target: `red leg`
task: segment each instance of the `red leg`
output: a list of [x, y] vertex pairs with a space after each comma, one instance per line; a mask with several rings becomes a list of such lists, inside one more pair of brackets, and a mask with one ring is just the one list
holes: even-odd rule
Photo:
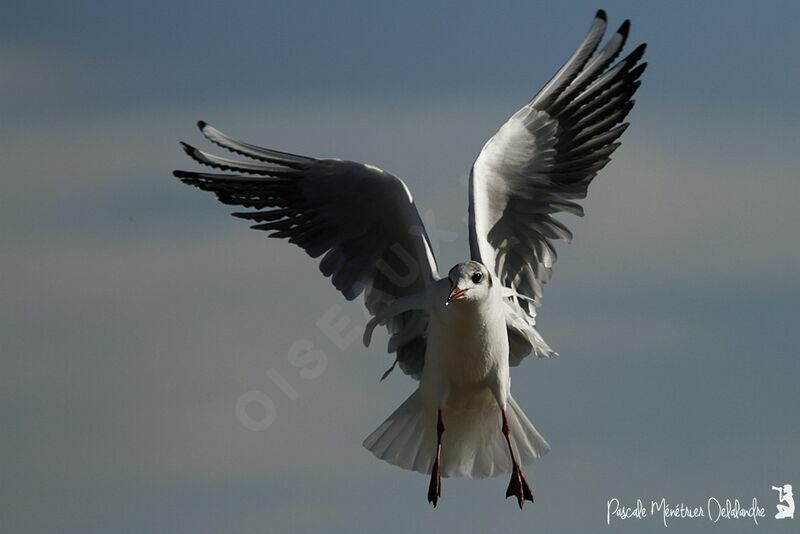
[[437, 447], [436, 458], [432, 467], [431, 474], [431, 478], [428, 491], [428, 502], [432, 504], [435, 509], [439, 498], [441, 494], [441, 472], [440, 468], [441, 442], [442, 435], [445, 429], [443, 423], [441, 409], [438, 409], [437, 416]]
[[512, 448], [510, 438], [510, 432], [505, 410], [501, 410], [502, 416], [502, 431], [508, 447], [512, 462], [512, 472], [510, 481], [506, 493], [506, 498], [514, 495], [517, 499], [520, 509], [522, 509], [525, 500], [533, 502], [533, 494], [524, 476], [517, 461]]

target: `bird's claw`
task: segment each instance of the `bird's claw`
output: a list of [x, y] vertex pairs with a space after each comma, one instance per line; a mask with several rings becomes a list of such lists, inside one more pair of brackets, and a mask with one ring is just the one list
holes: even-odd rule
[[526, 500], [533, 502], [533, 493], [520, 469], [516, 464], [513, 468], [510, 481], [506, 493], [506, 498], [513, 496], [517, 498], [518, 505], [522, 510], [525, 499]]
[[428, 502], [433, 505], [434, 509], [437, 506], [438, 500], [441, 495], [441, 480], [439, 463], [437, 458], [437, 460], [434, 464], [431, 474], [431, 478], [428, 490]]

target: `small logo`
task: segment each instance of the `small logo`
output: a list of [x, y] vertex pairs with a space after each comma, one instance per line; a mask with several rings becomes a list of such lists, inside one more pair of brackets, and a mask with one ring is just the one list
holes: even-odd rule
[[792, 486], [791, 484], [785, 484], [782, 486], [772, 486], [771, 489], [777, 491], [779, 504], [776, 505], [777, 510], [777, 514], [775, 515], [775, 519], [779, 519], [794, 518], [795, 505], [793, 497]]

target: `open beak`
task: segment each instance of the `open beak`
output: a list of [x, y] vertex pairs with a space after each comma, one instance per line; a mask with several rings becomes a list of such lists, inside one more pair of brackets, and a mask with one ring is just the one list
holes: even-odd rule
[[456, 286], [452, 288], [446, 301], [445, 306], [450, 305], [451, 301], [464, 299], [465, 295], [469, 288], [460, 288]]

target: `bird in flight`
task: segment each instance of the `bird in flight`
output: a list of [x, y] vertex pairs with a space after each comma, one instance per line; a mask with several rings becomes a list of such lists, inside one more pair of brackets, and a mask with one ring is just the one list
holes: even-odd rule
[[631, 27], [627, 19], [600, 49], [608, 20], [601, 9], [574, 53], [534, 97], [517, 112], [485, 144], [471, 168], [469, 184], [469, 259], [440, 274], [425, 227], [406, 184], [399, 178], [375, 166], [337, 159], [320, 159], [265, 148], [236, 140], [201, 121], [197, 125], [211, 143], [247, 159], [218, 157], [182, 143], [183, 150], [197, 163], [226, 172], [216, 173], [177, 170], [173, 174], [185, 183], [214, 194], [223, 203], [251, 209], [233, 214], [273, 237], [287, 239], [320, 260], [319, 269], [349, 301], [362, 294], [370, 317], [363, 339], [368, 346], [375, 326], [385, 325], [389, 334], [388, 351], [395, 354], [394, 366], [419, 381], [419, 387], [363, 443], [378, 458], [400, 467], [431, 475], [426, 498], [435, 508], [441, 495], [441, 477], [488, 477], [511, 473], [505, 497], [515, 497], [520, 508], [534, 495], [520, 468], [547, 453], [550, 447], [510, 394], [510, 370], [530, 354], [543, 359], [555, 354], [535, 328], [536, 311], [556, 258], [554, 240], [571, 240], [571, 231], [553, 215], [567, 212], [583, 217], [583, 209], [576, 201], [584, 198], [594, 176], [607, 164], [628, 124], [624, 123], [647, 63], [640, 63], [645, 47], [644, 43], [617, 61]]

